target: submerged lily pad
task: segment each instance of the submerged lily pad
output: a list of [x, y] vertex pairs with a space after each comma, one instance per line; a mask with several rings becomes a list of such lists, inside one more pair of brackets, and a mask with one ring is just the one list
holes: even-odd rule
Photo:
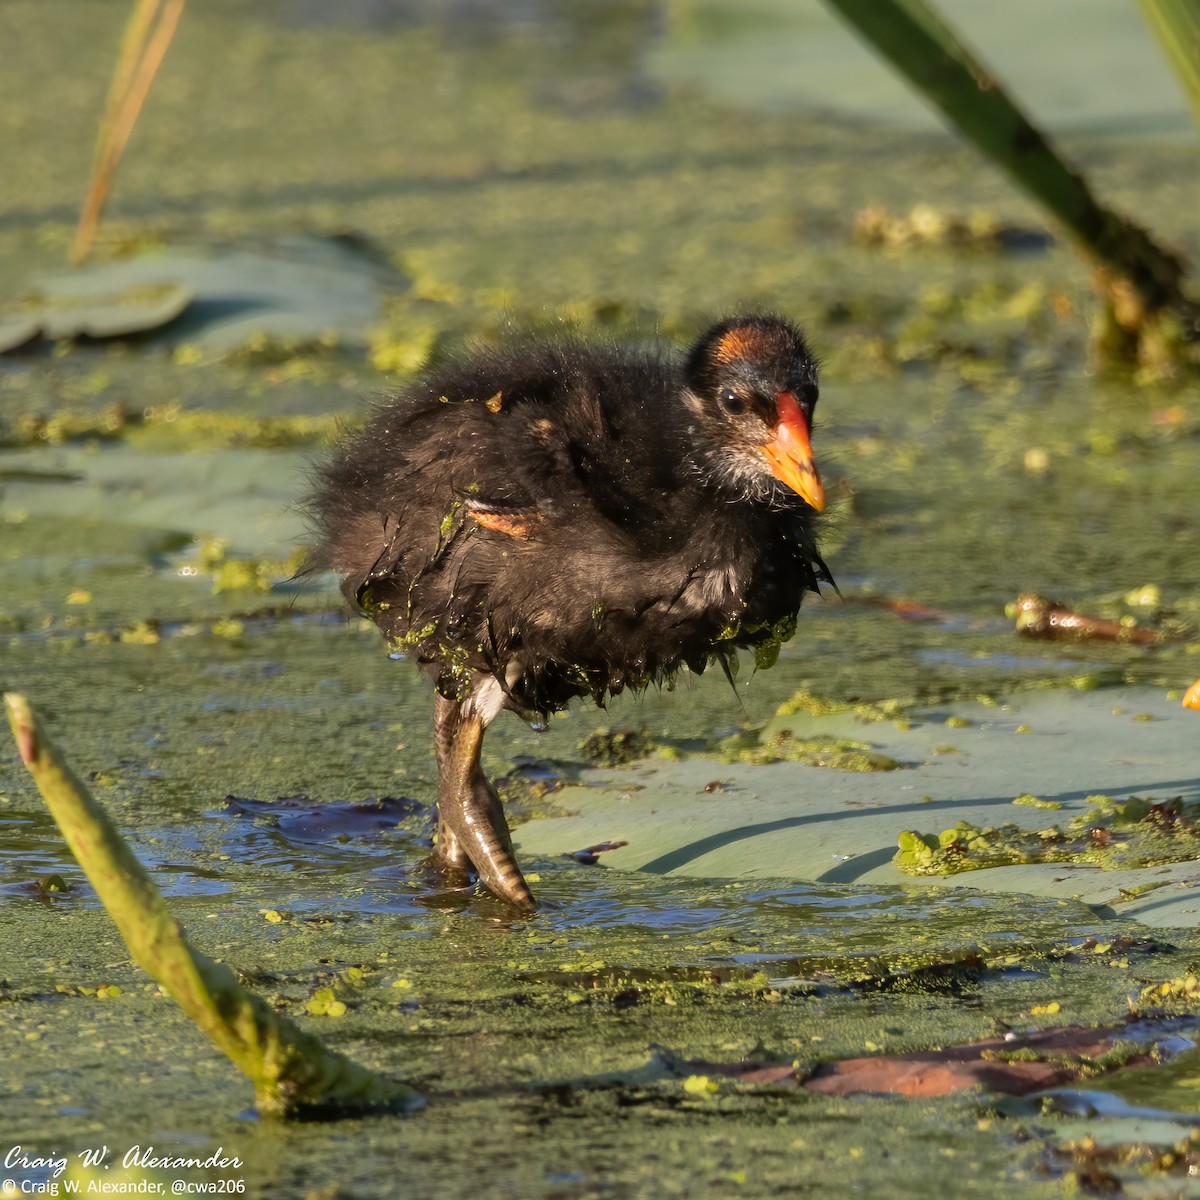
[[[324, 339], [357, 346], [365, 344], [365, 331], [379, 319], [382, 296], [408, 286], [404, 277], [351, 240], [292, 235], [240, 246], [217, 247], [191, 246], [144, 254], [90, 268], [49, 272], [35, 278], [18, 320], [35, 321], [45, 337], [56, 339], [75, 337], [110, 338], [156, 331], [164, 344], [186, 343], [224, 351], [264, 336], [294, 343]], [[0, 323], [0, 350], [4, 349], [7, 321]], [[14, 325], [13, 338], [26, 327]]]
[[194, 294], [189, 288], [179, 283], [164, 282], [156, 284], [135, 285], [110, 291], [98, 291], [59, 296], [38, 294], [33, 298], [39, 307], [35, 310], [43, 337], [55, 340], [83, 337], [95, 339], [119, 338], [160, 329], [176, 320], [194, 300]]
[[41, 322], [35, 317], [25, 316], [0, 317], [0, 353], [22, 348], [27, 345], [37, 337], [41, 328]]
[[[825, 883], [896, 884], [909, 879], [910, 862], [894, 860], [898, 835], [915, 827], [935, 834], [911, 836], [910, 850], [931, 855], [925, 877], [943, 886], [1079, 898], [1114, 913], [1162, 926], [1194, 924], [1200, 911], [1194, 823], [1200, 804], [1200, 744], [1190, 735], [1193, 716], [1156, 689], [1112, 688], [1089, 692], [1070, 690], [1024, 694], [1009, 707], [969, 704], [933, 709], [910, 708], [900, 723], [851, 712], [798, 711], [772, 720], [755, 750], [722, 768], [740, 802], [703, 790], [712, 776], [711, 761], [695, 755], [672, 761], [657, 757], [605, 772], [584, 768], [580, 781], [593, 784], [582, 812], [522, 824], [514, 834], [521, 853], [556, 855], [606, 838], [630, 843], [605, 857], [605, 866], [668, 874], [738, 877], [778, 876]], [[868, 748], [857, 752], [907, 764], [903, 771], [829, 771], [802, 755], [762, 754], [785, 729], [792, 737], [782, 744], [801, 750], [819, 740], [855, 740]], [[972, 862], [973, 870], [950, 864], [936, 831], [944, 828], [969, 861], [985, 847], [971, 848], [965, 827], [982, 832], [1008, 824], [1019, 853], [999, 853], [1000, 835], [985, 839], [993, 857]], [[970, 720], [955, 732], [958, 754], [939, 754], [948, 716]], [[1060, 841], [1044, 838], [1048, 805], [1056, 805]], [[1041, 805], [1012, 804], [1024, 794], [1038, 797]], [[1065, 853], [1057, 862], [1045, 847], [1047, 841]], [[1140, 711], [1155, 715], [1151, 723], [1133, 719]]]

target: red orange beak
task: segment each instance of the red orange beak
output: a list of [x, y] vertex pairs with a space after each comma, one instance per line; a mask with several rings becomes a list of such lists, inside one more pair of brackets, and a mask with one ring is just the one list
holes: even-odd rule
[[795, 394], [791, 392], [781, 392], [777, 398], [778, 421], [772, 440], [760, 447], [773, 474], [819, 512], [825, 508], [825, 494], [813, 457], [810, 441], [808, 421]]

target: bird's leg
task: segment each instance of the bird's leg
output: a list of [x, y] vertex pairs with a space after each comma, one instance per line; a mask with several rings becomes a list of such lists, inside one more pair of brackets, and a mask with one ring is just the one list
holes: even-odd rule
[[[450, 865], [463, 866], [468, 859], [487, 888], [526, 912], [538, 907], [515, 859], [503, 806], [481, 771], [480, 754], [486, 722], [470, 705], [439, 699], [435, 720], [439, 755], [438, 824], [438, 858]], [[454, 859], [441, 850], [443, 834], [448, 834], [446, 845]]]
[[471, 864], [457, 837], [446, 822], [441, 801], [441, 781], [446, 777], [447, 765], [460, 717], [460, 703], [435, 693], [434, 742], [439, 775], [439, 796], [436, 838], [432, 859], [438, 865], [460, 873], [469, 871]]

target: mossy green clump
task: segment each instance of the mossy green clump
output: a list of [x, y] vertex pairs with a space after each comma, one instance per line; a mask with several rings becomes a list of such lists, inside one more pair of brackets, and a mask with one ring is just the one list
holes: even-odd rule
[[162, 640], [157, 621], [140, 621], [127, 628], [121, 630], [119, 634], [120, 642], [133, 645], [156, 645]]
[[1059, 810], [1063, 807], [1060, 802], [1052, 800], [1046, 800], [1029, 793], [1025, 793], [1017, 797], [1012, 801], [1012, 805], [1032, 807], [1047, 810]]
[[777, 708], [776, 715], [781, 717], [799, 714], [821, 717], [851, 713], [860, 721], [869, 723], [900, 718], [901, 714], [913, 705], [913, 700], [896, 698], [870, 703], [856, 703], [840, 701], [816, 696], [807, 686], [798, 690]]
[[646, 757], [655, 752], [655, 744], [645, 726], [638, 730], [612, 730], [602, 727], [578, 743], [578, 749], [589, 764], [599, 767], [618, 767]]
[[[747, 646], [753, 648], [756, 670], [767, 670], [778, 660], [783, 644], [795, 636], [797, 625], [796, 617], [792, 614], [774, 623], [744, 623], [735, 621], [724, 627], [717, 636], [717, 642], [731, 642], [738, 646]], [[735, 655], [723, 652], [724, 660], [732, 675], [737, 673], [737, 660]]]
[[1109, 871], [1192, 860], [1200, 856], [1200, 805], [1185, 805], [1181, 798], [1160, 802], [1147, 798], [1131, 797], [1122, 801], [1099, 795], [1089, 797], [1090, 809], [1063, 825], [1029, 831], [1010, 822], [994, 827], [981, 827], [962, 821], [934, 836], [910, 830], [900, 833], [893, 863], [907, 874], [944, 876], [991, 867], [1059, 862], [1087, 863]]
[[983, 1060], [1006, 1063], [1041, 1062], [1061, 1067], [1072, 1072], [1076, 1079], [1085, 1079], [1103, 1075], [1125, 1065], [1133, 1059], [1147, 1052], [1146, 1044], [1133, 1041], [1120, 1040], [1114, 1043], [1108, 1051], [1095, 1055], [1045, 1052], [1033, 1047], [1021, 1047], [1015, 1050], [982, 1050], [980, 1056]]
[[806, 765], [862, 772], [887, 771], [897, 769], [902, 765], [888, 756], [875, 751], [866, 742], [817, 734], [806, 738], [797, 738], [785, 729], [762, 742], [754, 731], [742, 731], [717, 743], [716, 752], [723, 761], [763, 765], [780, 762], [796, 762]]
[[201, 540], [196, 558], [183, 569], [190, 574], [211, 575], [213, 595], [232, 592], [249, 592], [261, 594], [268, 592], [276, 580], [288, 578], [295, 574], [304, 561], [306, 550], [299, 548], [285, 560], [273, 560], [231, 557], [229, 553], [229, 540], [217, 537], [207, 537]]
[[792, 638], [796, 633], [797, 623], [795, 616], [789, 616], [772, 625], [748, 627], [743, 631], [749, 635], [753, 645], [756, 670], [765, 670], [774, 665], [778, 658], [784, 643]]

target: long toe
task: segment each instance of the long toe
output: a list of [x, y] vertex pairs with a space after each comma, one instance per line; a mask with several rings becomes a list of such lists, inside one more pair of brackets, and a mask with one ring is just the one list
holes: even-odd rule
[[477, 716], [463, 714], [443, 759], [438, 792], [439, 828], [445, 826], [457, 841], [457, 845], [477, 870], [481, 881], [492, 891], [526, 913], [536, 911], [537, 903], [516, 861], [502, 804], [485, 779], [478, 763], [484, 726]]

